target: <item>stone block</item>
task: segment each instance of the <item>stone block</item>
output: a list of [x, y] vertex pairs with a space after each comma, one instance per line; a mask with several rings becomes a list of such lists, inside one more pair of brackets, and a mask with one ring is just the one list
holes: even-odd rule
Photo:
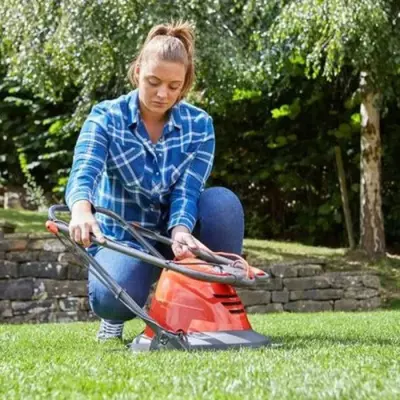
[[378, 276], [374, 275], [366, 275], [362, 277], [362, 282], [365, 287], [376, 289], [380, 289], [381, 287], [380, 280]]
[[68, 281], [70, 280], [60, 281], [48, 279], [42, 279], [40, 280], [36, 280], [35, 284], [34, 293], [34, 299], [56, 298], [77, 297], [83, 297], [87, 296], [87, 285], [86, 281]]
[[298, 275], [297, 266], [276, 265], [270, 267], [269, 270], [272, 276], [275, 277], [284, 278], [297, 277]]
[[98, 321], [101, 319], [98, 316], [91, 311], [90, 310], [87, 314], [87, 320], [90, 321]]
[[0, 260], [5, 260], [6, 259], [6, 255], [5, 251], [0, 251]]
[[274, 313], [283, 312], [284, 310], [283, 305], [279, 303], [271, 303], [266, 305], [266, 312], [269, 313]]
[[257, 289], [261, 289], [269, 291], [276, 290], [282, 290], [283, 286], [283, 283], [282, 278], [272, 278], [270, 279], [265, 281], [261, 283], [257, 283]]
[[68, 279], [71, 280], [87, 280], [88, 278], [88, 270], [86, 267], [82, 267], [75, 265], [70, 264], [69, 266], [68, 264]]
[[12, 317], [13, 313], [12, 315], [11, 303], [10, 300], [0, 300], [0, 319], [6, 318], [8, 317]]
[[289, 292], [286, 290], [282, 290], [284, 291], [273, 291], [272, 294], [272, 303], [287, 303], [289, 300]]
[[34, 314], [37, 315], [44, 313], [47, 311], [52, 311], [56, 309], [56, 302], [52, 300], [42, 300], [40, 301], [13, 301], [12, 306], [13, 314], [16, 315]]
[[62, 311], [88, 311], [89, 309], [88, 297], [83, 297], [77, 298], [69, 297], [71, 298], [59, 299], [58, 303], [59, 305], [59, 309]]
[[43, 250], [48, 251], [54, 252], [58, 253], [65, 252], [66, 248], [62, 242], [58, 239], [48, 239], [50, 240], [46, 240], [43, 246]]
[[18, 232], [19, 233], [6, 234], [4, 238], [5, 238], [6, 241], [16, 240], [20, 240], [20, 239], [24, 240], [28, 239], [29, 235], [30, 234], [26, 233]]
[[354, 299], [339, 299], [341, 300], [336, 300], [334, 303], [334, 310], [337, 311], [352, 311], [357, 310], [358, 305], [358, 301]]
[[66, 253], [62, 253], [58, 254], [58, 262], [64, 265], [73, 264], [80, 265], [81, 263], [78, 258], [71, 253], [67, 252]]
[[24, 262], [35, 261], [38, 259], [39, 251], [14, 251], [6, 253], [6, 256], [7, 260], [15, 262]]
[[30, 313], [19, 315], [14, 316], [5, 321], [8, 323], [16, 324], [27, 323], [38, 323], [57, 322], [55, 317], [54, 312], [49, 309], [45, 309], [41, 311], [36, 313]]
[[18, 265], [17, 263], [5, 260], [1, 260], [0, 263], [0, 278], [17, 278], [18, 276]]
[[344, 297], [346, 298], [359, 299], [366, 299], [374, 297], [379, 296], [379, 291], [375, 289], [358, 287], [354, 287], [348, 289], [344, 291]]
[[59, 257], [58, 253], [51, 252], [47, 251], [40, 251], [38, 255], [38, 261], [57, 262]]
[[267, 313], [267, 305], [254, 305], [252, 306], [246, 307], [246, 312], [250, 314], [262, 314]]
[[79, 321], [85, 321], [89, 319], [89, 317], [88, 312], [82, 311], [59, 311], [54, 313], [54, 316], [57, 322], [62, 323], [74, 322]]
[[28, 234], [28, 238], [31, 239], [36, 239], [34, 240], [43, 239], [54, 239], [54, 235], [48, 232], [44, 231], [45, 232], [33, 232]]
[[304, 291], [304, 299], [309, 300], [332, 300], [339, 299], [343, 297], [343, 290], [341, 289], [311, 289], [313, 290], [308, 290]]
[[357, 275], [351, 275], [337, 274], [335, 275], [330, 275], [331, 281], [331, 286], [334, 288], [341, 288], [358, 287], [363, 286], [363, 276]]
[[10, 222], [3, 219], [1, 219], [0, 222], [0, 231], [4, 234], [14, 233], [15, 230], [17, 226], [16, 224]]
[[31, 300], [33, 295], [33, 283], [32, 279], [14, 279], [8, 280], [0, 281], [0, 299], [11, 300]]
[[5, 251], [22, 251], [27, 249], [28, 245], [28, 240], [26, 239], [15, 239], [11, 240], [6, 240]]
[[327, 301], [300, 300], [300, 301], [289, 302], [283, 306], [284, 310], [288, 311], [297, 312], [311, 312], [330, 311], [332, 310], [332, 306], [331, 302]]
[[298, 276], [301, 277], [305, 277], [319, 275], [322, 273], [322, 269], [320, 265], [315, 265], [309, 264], [311, 265], [303, 265], [298, 267]]
[[67, 279], [68, 271], [67, 267], [56, 263], [44, 262], [29, 262], [20, 264], [19, 269], [19, 273], [21, 277], [26, 277], [28, 276], [38, 278], [63, 279]]
[[261, 290], [239, 290], [238, 294], [242, 301], [245, 306], [251, 306], [255, 305], [266, 304], [270, 302], [271, 298], [271, 293], [267, 291]]
[[370, 310], [379, 308], [381, 305], [381, 301], [380, 297], [375, 297], [367, 299], [359, 300], [359, 302], [358, 306], [360, 310]]
[[330, 281], [329, 277], [323, 276], [316, 276], [314, 277], [309, 277], [289, 278], [285, 278], [283, 281], [284, 286], [289, 290], [294, 291], [304, 290], [311, 289], [321, 289], [330, 287]]
[[45, 239], [30, 239], [28, 243], [28, 249], [31, 250], [43, 250], [45, 244], [47, 240]]
[[296, 290], [294, 291], [290, 291], [289, 294], [289, 300], [292, 301], [302, 300], [306, 299], [305, 291], [303, 290]]

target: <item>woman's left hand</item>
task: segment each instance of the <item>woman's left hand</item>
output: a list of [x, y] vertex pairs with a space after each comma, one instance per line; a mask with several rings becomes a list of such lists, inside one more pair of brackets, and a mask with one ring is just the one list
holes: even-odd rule
[[193, 257], [193, 253], [189, 249], [195, 249], [200, 248], [207, 249], [200, 241], [193, 237], [187, 228], [183, 226], [177, 226], [172, 229], [171, 237], [174, 242], [172, 245], [172, 249], [174, 254], [177, 259], [181, 259], [189, 257]]

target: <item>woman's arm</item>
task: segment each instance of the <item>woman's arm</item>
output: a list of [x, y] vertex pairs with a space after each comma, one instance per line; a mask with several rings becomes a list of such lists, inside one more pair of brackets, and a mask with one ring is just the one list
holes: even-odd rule
[[198, 211], [198, 200], [200, 195], [211, 172], [213, 164], [215, 147], [215, 139], [214, 130], [211, 117], [207, 121], [205, 138], [197, 151], [195, 156], [185, 171], [176, 183], [171, 194], [170, 214], [168, 228], [171, 232], [171, 236], [174, 241], [172, 249], [176, 257], [183, 257], [191, 255], [188, 252], [190, 247], [202, 247], [203, 245], [191, 235], [193, 229], [197, 219]]
[[189, 165], [175, 184], [171, 193], [170, 214], [168, 226], [168, 231], [177, 225], [185, 226], [190, 233], [193, 229], [197, 219], [198, 209], [198, 200], [200, 195], [211, 172], [213, 164], [215, 147], [215, 139], [214, 130], [211, 117], [209, 117], [206, 124], [206, 134], [193, 159]]
[[83, 243], [86, 247], [90, 245], [90, 232], [93, 232], [101, 241], [103, 238], [96, 220], [93, 215], [92, 208], [94, 204], [94, 192], [106, 163], [108, 152], [107, 117], [105, 106], [101, 103], [95, 106], [85, 122], [82, 128], [75, 147], [73, 163], [66, 191], [66, 201], [69, 208], [71, 210], [70, 235], [73, 240]]

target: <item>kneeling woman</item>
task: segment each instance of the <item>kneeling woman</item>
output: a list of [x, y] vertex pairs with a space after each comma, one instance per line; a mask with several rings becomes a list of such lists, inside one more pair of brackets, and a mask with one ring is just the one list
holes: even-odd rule
[[[75, 149], [73, 164], [67, 187], [66, 200], [72, 214], [70, 225], [71, 238], [89, 248], [97, 260], [140, 306], [144, 306], [152, 284], [158, 276], [158, 268], [108, 249], [91, 246], [89, 236], [91, 232], [101, 241], [104, 235], [133, 247], [140, 248], [130, 235], [103, 215], [93, 216], [93, 207], [98, 206], [112, 210], [127, 220], [172, 236], [174, 243], [171, 249], [160, 249], [166, 256], [185, 257], [191, 248], [204, 245], [215, 251], [241, 254], [244, 228], [242, 207], [237, 197], [225, 188], [203, 188], [212, 168], [215, 144], [212, 118], [204, 111], [183, 101], [194, 80], [194, 35], [189, 23], [156, 25], [150, 32], [137, 58], [129, 68], [129, 78], [136, 89], [116, 99], [104, 101], [94, 106], [82, 128]], [[98, 339], [121, 338], [124, 322], [136, 316], [116, 299], [89, 271], [89, 298], [92, 311], [102, 319]]]

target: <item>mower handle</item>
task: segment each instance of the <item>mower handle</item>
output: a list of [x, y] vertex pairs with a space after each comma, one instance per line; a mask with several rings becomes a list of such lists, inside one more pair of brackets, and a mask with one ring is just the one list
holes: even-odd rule
[[[202, 249], [197, 248], [193, 249], [191, 247], [190, 251], [196, 256], [205, 261], [213, 263], [218, 263], [228, 265], [233, 261], [228, 258], [215, 254], [206, 251]], [[165, 236], [159, 234], [143, 227], [136, 223], [132, 223], [133, 227], [137, 230], [141, 232], [144, 237], [155, 240], [161, 243], [171, 246], [174, 242], [173, 240]], [[128, 224], [120, 216], [113, 212], [107, 209], [100, 207], [93, 207], [94, 213], [100, 213], [108, 216], [118, 221], [123, 225]], [[70, 212], [68, 206], [64, 205], [54, 205], [49, 208], [48, 215], [50, 220], [55, 221], [57, 220], [55, 213], [58, 212]], [[160, 258], [160, 253], [156, 255]], [[134, 238], [138, 239], [137, 237]]]
[[[234, 267], [232, 267], [232, 260], [228, 258], [200, 249], [190, 249], [190, 251], [204, 261], [216, 264], [222, 264], [224, 269], [225, 275], [210, 274], [185, 268], [178, 264], [165, 259], [158, 251], [138, 234], [135, 230], [139, 230], [143, 236], [165, 244], [172, 245], [173, 240], [143, 227], [135, 223], [130, 225], [118, 215], [112, 211], [101, 207], [93, 207], [94, 213], [100, 213], [110, 217], [116, 220], [130, 232], [139, 243], [149, 250], [150, 254], [141, 251], [118, 243], [108, 238], [104, 238], [104, 242], [99, 242], [97, 238], [91, 233], [90, 238], [93, 243], [128, 255], [142, 260], [158, 267], [172, 270], [202, 281], [230, 284], [236, 286], [253, 286], [257, 281], [260, 282], [269, 279], [269, 274], [259, 275], [255, 274], [254, 278], [250, 278], [237, 275]], [[48, 222], [47, 226], [48, 230], [55, 234], [60, 231], [64, 234], [69, 236], [69, 229], [67, 223], [56, 218], [56, 212], [70, 212], [68, 206], [64, 205], [52, 205], [48, 212], [49, 218], [55, 226]]]

